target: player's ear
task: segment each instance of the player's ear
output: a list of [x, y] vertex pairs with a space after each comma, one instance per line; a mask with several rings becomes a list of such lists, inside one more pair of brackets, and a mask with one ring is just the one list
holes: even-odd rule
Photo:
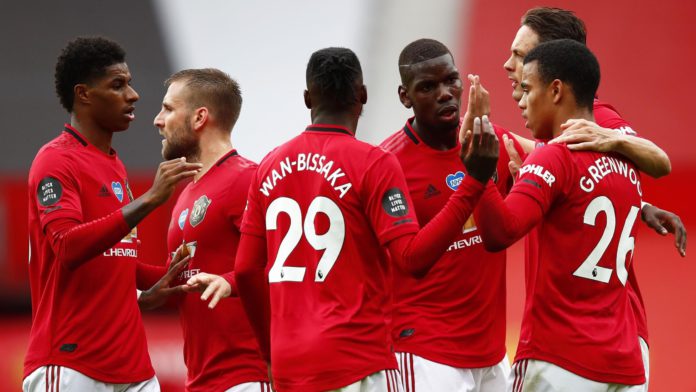
[[368, 95], [367, 94], [367, 90], [365, 85], [362, 85], [360, 91], [360, 103], [364, 105], [367, 103], [367, 99]]
[[304, 90], [304, 93], [303, 93], [305, 105], [308, 109], [312, 109], [311, 98], [308, 90]]
[[412, 107], [412, 103], [410, 98], [407, 93], [407, 89], [403, 85], [399, 85], [398, 88], [398, 92], [399, 98], [403, 106], [409, 109]]
[[193, 122], [192, 126], [195, 131], [200, 131], [205, 125], [209, 119], [209, 110], [205, 107], [200, 107], [195, 109], [193, 117]]
[[564, 83], [558, 79], [555, 79], [549, 86], [550, 91], [554, 104], [558, 104], [561, 100], [563, 96], [567, 91], [565, 91], [568, 86], [564, 85]]
[[73, 89], [74, 93], [73, 105], [78, 102], [85, 104], [89, 103], [88, 85], [84, 84], [76, 84]]

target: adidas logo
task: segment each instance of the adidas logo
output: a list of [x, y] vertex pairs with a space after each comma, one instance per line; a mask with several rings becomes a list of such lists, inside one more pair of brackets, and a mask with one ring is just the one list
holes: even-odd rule
[[434, 197], [440, 194], [441, 192], [431, 184], [429, 184], [424, 194], [424, 198], [427, 199]]
[[98, 194], [99, 197], [110, 197], [111, 195], [106, 185], [102, 185]]

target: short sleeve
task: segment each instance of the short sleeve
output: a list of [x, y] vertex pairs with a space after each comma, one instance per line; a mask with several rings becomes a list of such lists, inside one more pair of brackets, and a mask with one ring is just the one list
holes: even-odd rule
[[247, 204], [247, 199], [249, 194], [250, 184], [255, 172], [255, 167], [250, 167], [238, 173], [235, 183], [230, 190], [231, 194], [228, 195], [228, 206], [227, 210], [228, 218], [235, 228], [241, 232], [241, 228], [244, 214]]
[[547, 145], [538, 148], [530, 154], [519, 171], [517, 180], [509, 193], [523, 193], [538, 202], [544, 214], [548, 211], [555, 199], [568, 193], [572, 167], [569, 151], [565, 145]]
[[611, 105], [599, 102], [595, 102], [593, 113], [596, 123], [600, 126], [605, 128], [614, 129], [624, 134], [631, 135], [638, 135], [632, 128], [630, 124], [624, 119], [621, 116]]
[[369, 221], [381, 244], [385, 245], [392, 240], [406, 234], [418, 232], [419, 228], [414, 208], [402, 169], [394, 155], [380, 149], [383, 155], [376, 159], [373, 164], [368, 167], [361, 183], [361, 193]]
[[265, 227], [265, 222], [259, 198], [260, 191], [258, 181], [258, 169], [253, 175], [251, 179], [244, 211], [241, 226], [241, 232], [247, 234], [259, 237], [265, 237], [266, 228]]
[[57, 219], [64, 218], [74, 219], [79, 222], [83, 220], [80, 191], [79, 173], [76, 173], [67, 157], [52, 150], [43, 150], [36, 158], [30, 171], [29, 180], [29, 187], [30, 197], [37, 209], [42, 231], [51, 222]]

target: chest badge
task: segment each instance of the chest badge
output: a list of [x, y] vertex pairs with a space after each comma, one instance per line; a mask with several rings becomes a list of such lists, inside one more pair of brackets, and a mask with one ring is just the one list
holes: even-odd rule
[[203, 195], [194, 202], [193, 208], [189, 220], [189, 222], [193, 228], [194, 227], [201, 223], [205, 217], [207, 209], [211, 203], [211, 200], [205, 195]]
[[465, 176], [465, 174], [461, 171], [457, 171], [456, 173], [452, 174], [448, 174], [446, 178], [446, 182], [449, 188], [455, 191], [456, 191], [459, 186], [463, 180]]
[[178, 225], [181, 230], [183, 230], [189, 211], [188, 207], [187, 209], [182, 210], [178, 218]]
[[114, 193], [114, 194], [119, 201], [120, 202], [122, 202], [124, 197], [124, 192], [123, 187], [120, 182], [114, 180], [111, 184], [112, 189]]

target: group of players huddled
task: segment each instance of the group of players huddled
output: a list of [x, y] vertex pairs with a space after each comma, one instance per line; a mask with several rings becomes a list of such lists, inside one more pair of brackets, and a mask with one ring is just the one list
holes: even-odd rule
[[[24, 391], [159, 391], [159, 385], [148, 355], [140, 310], [164, 306], [178, 307], [183, 331], [187, 391], [341, 391], [345, 392], [556, 391], [647, 391], [649, 370], [646, 316], [632, 261], [638, 219], [661, 233], [675, 233], [677, 249], [684, 255], [687, 235], [678, 216], [643, 202], [640, 171], [657, 178], [670, 172], [669, 157], [650, 141], [638, 137], [612, 106], [597, 100], [600, 71], [597, 59], [585, 46], [585, 25], [571, 11], [540, 7], [525, 13], [505, 66], [532, 140], [491, 122], [489, 96], [476, 75], [468, 75], [468, 103], [462, 116], [459, 102], [466, 86], [447, 47], [431, 38], [409, 43], [400, 54], [398, 98], [414, 115], [378, 147], [355, 139], [356, 131], [367, 93], [359, 60], [351, 50], [335, 47], [318, 50], [308, 60], [304, 98], [312, 123], [296, 137], [273, 150], [257, 165], [233, 149], [230, 136], [242, 106], [239, 84], [217, 69], [187, 69], [171, 75], [155, 126], [163, 137], [163, 158], [151, 188], [135, 200], [123, 165], [111, 145], [113, 135], [130, 127], [137, 98], [122, 47], [103, 37], [79, 37], [65, 46], [56, 64], [55, 85], [61, 103], [71, 116], [62, 133], [39, 150], [29, 173], [30, 279], [34, 320], [24, 367]], [[511, 367], [505, 350], [505, 248], [526, 236], [526, 300], [517, 354]], [[165, 264], [138, 259], [137, 224], [172, 195], [177, 184], [190, 180], [176, 202], [166, 237], [170, 256]]]

